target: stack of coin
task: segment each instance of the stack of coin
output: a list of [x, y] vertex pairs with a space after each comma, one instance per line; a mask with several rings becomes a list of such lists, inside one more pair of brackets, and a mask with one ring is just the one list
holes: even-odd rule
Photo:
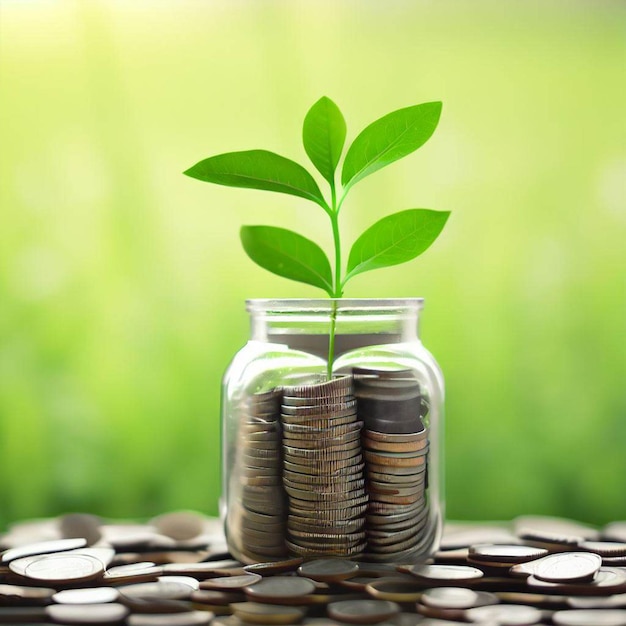
[[281, 408], [283, 433], [284, 471], [284, 487], [288, 496], [288, 547], [293, 554], [299, 556], [351, 556], [361, 554], [365, 548], [364, 515], [367, 505], [360, 438], [362, 423], [358, 421], [351, 377], [343, 377], [329, 381], [285, 388]]
[[362, 444], [366, 467], [367, 490], [369, 501], [366, 516], [367, 556], [379, 561], [394, 560], [409, 555], [419, 548], [427, 530], [428, 512], [426, 493], [426, 482], [429, 442], [428, 433], [420, 414], [423, 402], [419, 384], [410, 370], [388, 371], [355, 368], [354, 377], [359, 419], [363, 419]]
[[282, 432], [280, 418], [282, 390], [277, 388], [267, 392], [253, 394], [245, 399], [241, 409], [241, 417], [237, 442], [235, 467], [231, 476], [229, 489], [239, 497], [231, 497], [232, 505], [229, 509], [226, 527], [230, 544], [247, 560], [260, 561], [283, 557], [287, 555], [285, 543], [286, 498], [282, 483]]

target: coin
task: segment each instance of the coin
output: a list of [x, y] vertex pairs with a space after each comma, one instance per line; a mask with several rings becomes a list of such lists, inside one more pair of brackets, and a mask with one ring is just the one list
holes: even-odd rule
[[373, 597], [380, 600], [388, 600], [401, 603], [415, 602], [419, 600], [423, 593], [423, 588], [419, 585], [415, 579], [409, 580], [403, 578], [397, 577], [386, 577], [377, 579], [369, 583], [366, 587], [367, 593]]
[[171, 600], [177, 600], [188, 599], [194, 590], [193, 588], [186, 584], [178, 582], [166, 582], [158, 581], [156, 582], [139, 583], [118, 587], [118, 590], [123, 597], [128, 598], [135, 598], [146, 599], [153, 598]]
[[245, 592], [248, 597], [254, 601], [276, 603], [284, 602], [294, 598], [300, 597], [314, 592], [316, 587], [313, 581], [303, 577], [290, 577], [277, 575], [276, 576], [265, 578], [254, 585], [246, 588]]
[[262, 577], [258, 574], [252, 573], [247, 573], [246, 575], [234, 576], [218, 577], [201, 582], [200, 588], [205, 589], [227, 591], [235, 589], [243, 589], [261, 581]]
[[374, 451], [391, 452], [417, 452], [426, 449], [429, 445], [428, 439], [415, 442], [397, 443], [390, 443], [377, 441], [368, 437], [368, 431], [364, 431], [363, 436], [363, 442], [364, 448]]
[[475, 607], [499, 603], [497, 596], [486, 592], [475, 591], [460, 587], [440, 587], [425, 590], [421, 598], [422, 604], [430, 607], [448, 609], [469, 609]]
[[55, 593], [55, 589], [40, 587], [28, 587], [9, 584], [0, 584], [0, 605], [7, 603], [24, 604], [47, 604]]
[[187, 611], [179, 613], [153, 614], [136, 614], [129, 616], [127, 621], [129, 626], [205, 626], [212, 623], [213, 614], [208, 611]]
[[470, 546], [469, 551], [470, 558], [475, 561], [490, 561], [501, 562], [507, 564], [511, 564], [530, 561], [546, 556], [549, 552], [544, 549], [521, 545], [509, 545], [480, 544]]
[[324, 427], [315, 427], [304, 424], [291, 424], [287, 423], [283, 424], [284, 434], [287, 438], [299, 435], [309, 435], [312, 437], [319, 435], [323, 435], [326, 433], [332, 433], [336, 435], [344, 434], [349, 432], [358, 431], [362, 428], [362, 422], [356, 421], [352, 421], [344, 424], [333, 424], [332, 426]]
[[401, 610], [399, 605], [395, 602], [380, 600], [356, 600], [354, 601], [346, 601], [334, 602], [328, 605], [327, 612], [330, 617], [345, 623], [356, 624], [372, 624], [384, 621], [398, 614]]
[[385, 433], [374, 431], [370, 429], [365, 429], [364, 432], [368, 440], [384, 443], [391, 443], [404, 444], [414, 442], [423, 442], [427, 440], [428, 436], [428, 428], [423, 428], [420, 432], [400, 433]]
[[95, 588], [83, 588], [63, 590], [54, 594], [52, 598], [56, 603], [63, 604], [101, 604], [115, 602], [119, 597], [119, 591], [112, 587], [99, 587]]
[[77, 554], [72, 552], [22, 558], [10, 562], [9, 566], [12, 571], [33, 580], [55, 582], [79, 581], [92, 579], [104, 572], [104, 565], [100, 560], [85, 554]]
[[626, 626], [626, 611], [617, 609], [589, 609], [587, 610], [568, 610], [555, 612], [552, 616], [553, 623], [559, 626]]
[[299, 622], [305, 614], [305, 610], [296, 606], [285, 606], [255, 602], [245, 602], [241, 603], [233, 603], [231, 607], [235, 615], [247, 623], [266, 625], [274, 625], [291, 624]]
[[347, 392], [352, 393], [353, 380], [353, 376], [340, 376], [329, 381], [321, 379], [313, 380], [310, 384], [291, 386], [287, 386], [283, 388], [283, 395], [289, 397], [291, 396], [296, 397], [322, 398], [330, 397], [334, 393], [341, 392], [345, 393]]
[[316, 559], [302, 564], [297, 570], [299, 575], [306, 577], [315, 581], [328, 582], [335, 582], [353, 577], [358, 573], [359, 565], [352, 561], [344, 559]]
[[465, 616], [469, 621], [483, 624], [490, 623], [506, 626], [531, 626], [539, 622], [543, 616], [542, 612], [536, 608], [528, 606], [507, 604], [508, 605], [492, 605], [475, 607], [470, 609], [465, 612]]
[[27, 557], [53, 553], [57, 553], [82, 548], [88, 544], [85, 538], [71, 538], [52, 541], [39, 542], [26, 545], [6, 550], [2, 554], [1, 563], [7, 563], [19, 559]]
[[603, 557], [617, 557], [626, 556], [626, 542], [589, 541], [584, 541], [579, 544], [579, 548], [598, 554]]
[[113, 603], [105, 604], [93, 604], [85, 605], [61, 604], [51, 605], [46, 608], [46, 613], [52, 620], [65, 624], [104, 624], [117, 623], [124, 619], [129, 613], [129, 609], [121, 604]]
[[534, 570], [534, 576], [540, 580], [548, 582], [566, 582], [590, 580], [600, 568], [602, 564], [602, 558], [598, 555], [592, 553], [576, 552], [554, 554], [544, 558], [537, 566]]
[[465, 582], [481, 578], [485, 575], [481, 570], [474, 567], [450, 565], [415, 565], [404, 568], [404, 570], [420, 579], [427, 581], [452, 581]]

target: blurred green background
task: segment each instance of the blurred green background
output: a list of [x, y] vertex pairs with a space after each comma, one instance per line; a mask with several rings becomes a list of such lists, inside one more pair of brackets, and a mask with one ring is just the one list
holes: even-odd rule
[[307, 201], [280, 195], [210, 186], [184, 177], [180, 172], [202, 158], [223, 151], [263, 147], [306, 163], [300, 140], [301, 122], [309, 106], [323, 94], [335, 99], [347, 118], [349, 140], [374, 119], [394, 109], [429, 100], [444, 100], [440, 128], [422, 150], [357, 185], [342, 214], [345, 244], [383, 215], [406, 208], [424, 207], [454, 212], [440, 240], [417, 262], [356, 277], [345, 295], [353, 297], [424, 296], [423, 339], [442, 365], [447, 383], [446, 472], [448, 517], [458, 519], [506, 519], [525, 512], [564, 515], [595, 523], [626, 518], [626, 203], [625, 94], [626, 4], [617, 1], [237, 0], [0, 0], [0, 526], [21, 518], [78, 510], [120, 517], [147, 517], [177, 507], [216, 513], [219, 484], [219, 392], [221, 375], [232, 355], [247, 339], [246, 297], [318, 297], [316, 290], [275, 277], [252, 265], [239, 246], [238, 229], [243, 223], [267, 223], [303, 231], [329, 250], [332, 235], [325, 214]]

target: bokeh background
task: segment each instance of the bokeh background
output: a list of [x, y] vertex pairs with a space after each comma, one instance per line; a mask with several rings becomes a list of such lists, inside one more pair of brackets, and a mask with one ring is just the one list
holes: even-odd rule
[[429, 100], [444, 100], [443, 117], [435, 136], [415, 154], [360, 183], [344, 207], [341, 222], [347, 246], [369, 225], [389, 212], [419, 207], [453, 211], [443, 235], [424, 256], [410, 264], [363, 275], [352, 281], [347, 297], [424, 296], [423, 339], [442, 365], [447, 383], [446, 474], [449, 519], [505, 519], [524, 513], [564, 515], [599, 524], [626, 517], [626, 120], [626, 5], [619, 1], [289, 0], [0, 0], [0, 527], [20, 518], [78, 511], [141, 519], [177, 507], [216, 513], [219, 490], [219, 397], [221, 376], [232, 355], [247, 339], [246, 297], [318, 297], [316, 290], [268, 274], [247, 260], [237, 239], [240, 224], [268, 223], [303, 231], [329, 250], [331, 238], [327, 217], [313, 204], [293, 197], [211, 186], [184, 177], [181, 172], [203, 157], [232, 150], [264, 147], [304, 163], [300, 126], [308, 107], [323, 94], [335, 99], [347, 117], [349, 141], [369, 122], [394, 109]]

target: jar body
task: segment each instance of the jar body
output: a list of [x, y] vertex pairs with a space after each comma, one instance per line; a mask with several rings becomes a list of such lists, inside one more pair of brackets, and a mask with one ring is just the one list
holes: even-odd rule
[[[419, 340], [418, 325], [422, 299], [382, 300], [336, 300], [254, 300], [247, 303], [251, 319], [251, 339], [235, 356], [224, 377], [222, 392], [222, 513], [227, 541], [233, 555], [244, 562], [259, 562], [293, 557], [342, 556], [380, 562], [420, 562], [437, 549], [443, 521], [442, 440], [444, 387], [440, 368]], [[334, 336], [334, 358], [330, 373], [328, 366], [329, 336]]]

